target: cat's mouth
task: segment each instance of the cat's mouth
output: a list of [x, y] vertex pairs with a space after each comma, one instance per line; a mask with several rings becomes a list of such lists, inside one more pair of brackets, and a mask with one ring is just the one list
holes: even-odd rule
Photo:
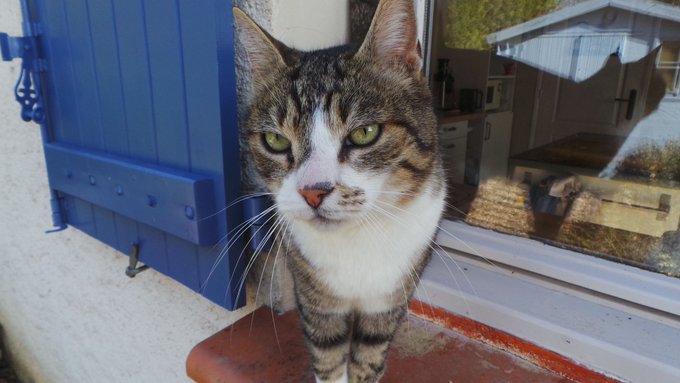
[[339, 219], [335, 219], [327, 217], [317, 213], [311, 220], [312, 223], [315, 224], [326, 226], [335, 226], [340, 224], [345, 220]]
[[317, 228], [324, 229], [330, 229], [345, 225], [356, 221], [355, 212], [349, 212], [343, 211], [341, 215], [336, 212], [331, 212], [319, 210], [315, 210], [312, 215], [303, 218], [307, 223]]

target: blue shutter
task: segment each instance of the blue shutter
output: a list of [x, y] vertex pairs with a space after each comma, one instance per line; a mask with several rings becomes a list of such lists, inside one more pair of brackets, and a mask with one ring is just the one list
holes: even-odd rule
[[[238, 204], [222, 211], [239, 193], [239, 161], [232, 15], [230, 1], [220, 0], [24, 0], [24, 40], [2, 36], [3, 59], [21, 55], [41, 93], [37, 106], [24, 106], [24, 119], [33, 119], [42, 125], [48, 176], [54, 199], [55, 223], [62, 221], [125, 253], [137, 250], [141, 262], [169, 276], [226, 308], [233, 309], [244, 304], [244, 292], [236, 297], [242, 273], [239, 258], [242, 247], [237, 243], [206, 280], [226, 242], [226, 233], [242, 222], [242, 210]], [[21, 43], [35, 43], [37, 57], [21, 47]]]

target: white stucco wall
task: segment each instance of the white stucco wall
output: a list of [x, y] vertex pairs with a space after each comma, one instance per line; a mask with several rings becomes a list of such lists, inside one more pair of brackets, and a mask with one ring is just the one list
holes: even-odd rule
[[[0, 62], [0, 202], [0, 317], [11, 357], [25, 382], [186, 382], [184, 363], [190, 349], [202, 340], [246, 314], [252, 307], [231, 313], [209, 302], [180, 284], [152, 270], [148, 270], [131, 280], [123, 274], [129, 258], [74, 229], [52, 234], [44, 234], [50, 227], [49, 195], [39, 129], [35, 124], [22, 122], [19, 118], [19, 105], [14, 101], [12, 90], [18, 74], [19, 62]], [[241, 6], [276, 37], [305, 49], [334, 45], [347, 39], [347, 0], [296, 0], [292, 6], [285, 0], [236, 0], [236, 4]], [[19, 0], [4, 0], [0, 16], [0, 31], [21, 35]], [[335, 18], [296, 18], [299, 28], [292, 28], [288, 19], [292, 11], [331, 13]], [[315, 31], [311, 40], [308, 32], [311, 27]]]
[[349, 39], [349, 8], [347, 0], [274, 0], [271, 26], [273, 35], [278, 39], [291, 47], [302, 50], [323, 49], [347, 43]]

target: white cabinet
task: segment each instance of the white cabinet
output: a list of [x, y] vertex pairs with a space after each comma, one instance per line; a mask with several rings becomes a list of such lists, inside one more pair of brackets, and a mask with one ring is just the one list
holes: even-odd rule
[[443, 114], [440, 119], [459, 119], [464, 121], [440, 124], [441, 147], [449, 184], [466, 184], [474, 186], [492, 177], [507, 177], [513, 118], [513, 103], [516, 80], [516, 64], [513, 60], [498, 56], [489, 51], [445, 48], [438, 51], [437, 57], [450, 59], [452, 72], [456, 80], [456, 96], [460, 94], [461, 89], [475, 90], [482, 93], [484, 102], [473, 112]]
[[494, 177], [507, 177], [508, 167], [508, 162], [512, 129], [513, 113], [510, 111], [495, 113], [489, 113], [485, 119], [482, 129], [482, 141], [481, 154], [479, 166], [479, 183]]
[[439, 126], [440, 132], [440, 143], [444, 167], [446, 172], [447, 178], [450, 183], [463, 183], [465, 173], [466, 151], [468, 128], [468, 121], [461, 121], [459, 122], [442, 124]]

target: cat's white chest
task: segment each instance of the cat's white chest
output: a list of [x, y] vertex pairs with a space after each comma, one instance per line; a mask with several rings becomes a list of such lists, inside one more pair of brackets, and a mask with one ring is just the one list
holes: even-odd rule
[[384, 297], [402, 289], [404, 278], [415, 278], [413, 267], [434, 234], [439, 220], [444, 197], [426, 194], [421, 196], [404, 210], [393, 209], [388, 212], [381, 211], [385, 206], [373, 212], [359, 225], [349, 228], [334, 230], [315, 230], [301, 225], [293, 228], [295, 239], [303, 254], [315, 267], [319, 272], [319, 276], [337, 296], [354, 301], [365, 308], [380, 311], [386, 308], [379, 306], [385, 301]]

